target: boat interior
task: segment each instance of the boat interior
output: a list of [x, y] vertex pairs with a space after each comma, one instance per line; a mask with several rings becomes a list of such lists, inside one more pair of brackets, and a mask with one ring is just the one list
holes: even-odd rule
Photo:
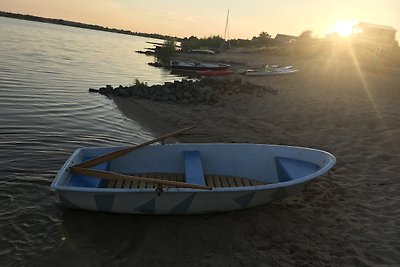
[[[159, 172], [161, 171], [134, 172], [124, 173], [124, 175], [134, 177], [123, 179], [103, 179], [77, 174], [71, 176], [66, 185], [68, 186], [81, 187], [104, 188], [134, 189], [139, 188], [176, 188], [176, 186], [169, 184], [163, 184], [162, 181], [170, 181], [191, 184], [216, 188], [239, 187], [246, 187], [270, 184], [268, 182], [248, 177], [244, 177], [220, 174], [206, 173], [204, 171], [199, 151], [190, 151], [183, 151], [184, 159], [184, 172]], [[278, 182], [284, 182], [293, 180], [300, 176], [304, 176], [316, 172], [320, 166], [303, 161], [280, 157], [275, 157], [276, 170], [278, 177]], [[110, 162], [105, 162], [94, 167], [93, 169], [104, 171], [110, 171]], [[135, 180], [135, 177], [157, 179], [161, 183], [147, 182], [142, 180]]]

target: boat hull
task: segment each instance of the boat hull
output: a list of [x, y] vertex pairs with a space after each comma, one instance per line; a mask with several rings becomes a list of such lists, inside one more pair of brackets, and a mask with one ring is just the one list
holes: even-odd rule
[[238, 73], [247, 75], [248, 76], [277, 76], [282, 75], [293, 74], [298, 72], [299, 71], [292, 66], [288, 66], [270, 65], [266, 65], [266, 66], [254, 68], [242, 69], [239, 70]]
[[276, 76], [283, 75], [294, 74], [298, 72], [298, 70], [292, 69], [294, 70], [290, 70], [274, 71], [246, 71], [246, 76]]
[[[334, 156], [324, 151], [305, 148], [268, 145], [242, 144], [172, 144], [168, 145], [154, 145], [145, 147], [111, 163], [97, 168], [108, 168], [115, 172], [126, 173], [149, 172], [148, 171], [177, 173], [184, 172], [184, 164], [171, 163], [181, 161], [183, 151], [199, 151], [203, 166], [204, 173], [219, 173], [225, 175], [235, 175], [243, 177], [252, 177], [266, 184], [251, 186], [229, 187], [219, 187], [208, 190], [181, 188], [107, 188], [101, 185], [101, 179], [91, 178], [90, 184], [77, 186], [72, 183], [72, 175], [69, 171], [70, 167], [82, 161], [87, 157], [91, 158], [117, 150], [119, 148], [86, 148], [78, 149], [67, 161], [58, 173], [51, 186], [58, 194], [62, 205], [69, 208], [83, 209], [95, 211], [135, 214], [155, 214], [159, 215], [178, 214], [198, 214], [224, 212], [249, 208], [301, 193], [315, 178], [326, 173], [336, 162]], [[300, 170], [287, 174], [281, 174], [276, 160], [281, 158], [290, 163], [296, 161], [319, 166], [314, 171], [304, 172]], [[286, 178], [287, 175], [292, 175], [293, 179]], [[127, 162], [135, 162], [135, 164], [127, 164]]]
[[96, 192], [58, 191], [59, 197], [63, 206], [69, 208], [90, 210], [93, 211], [132, 214], [168, 215], [187, 214], [204, 214], [225, 212], [250, 208], [268, 203], [274, 200], [279, 200], [291, 195], [298, 195], [305, 189], [308, 183], [304, 183], [291, 186], [272, 189], [255, 189], [247, 191], [219, 192], [168, 192], [168, 190], [158, 193], [154, 191], [150, 192]]
[[234, 74], [234, 72], [226, 69], [222, 70], [209, 70], [197, 71], [196, 73], [201, 76], [223, 76], [227, 75]]

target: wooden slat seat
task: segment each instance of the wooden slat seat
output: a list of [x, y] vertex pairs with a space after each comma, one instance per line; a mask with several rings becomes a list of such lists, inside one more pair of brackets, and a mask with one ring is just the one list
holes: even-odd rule
[[[268, 183], [261, 182], [254, 179], [229, 176], [208, 174], [204, 176], [206, 185], [215, 188], [224, 187], [222, 188], [235, 187], [251, 186], [264, 185]], [[139, 188], [156, 188], [156, 184], [139, 181], [129, 180], [109, 180], [105, 187], [110, 188], [130, 188], [134, 189]], [[129, 174], [131, 175], [140, 177], [151, 178], [156, 178], [156, 179], [173, 181], [184, 182], [185, 180], [185, 175], [177, 173], [160, 173], [138, 174]], [[174, 186], [164, 185], [163, 184], [162, 188], [175, 188]]]
[[207, 186], [216, 187], [216, 188], [221, 187], [236, 187], [251, 186], [264, 185], [268, 183], [258, 181], [254, 179], [237, 177], [232, 176], [218, 175], [206, 175], [205, 177], [207, 185]]

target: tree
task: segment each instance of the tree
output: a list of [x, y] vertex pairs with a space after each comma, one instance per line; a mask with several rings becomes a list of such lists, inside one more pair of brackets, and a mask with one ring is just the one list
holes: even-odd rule
[[258, 37], [253, 37], [252, 39], [252, 43], [257, 46], [261, 46], [266, 45], [270, 43], [272, 39], [271, 40], [271, 35], [270, 35], [266, 32], [261, 32]]
[[271, 38], [271, 34], [270, 36], [267, 32], [262, 32], [259, 34], [259, 38], [263, 40], [265, 40]]
[[163, 46], [159, 47], [157, 47], [155, 52], [156, 52], [157, 57], [161, 59], [168, 59], [172, 57], [176, 50], [176, 42], [172, 39], [166, 39], [164, 42]]
[[189, 51], [193, 49], [208, 48], [218, 48], [223, 46], [225, 41], [224, 40], [221, 36], [212, 36], [205, 38], [198, 39], [197, 37], [193, 36], [189, 37], [191, 38], [185, 38], [181, 41], [181, 45], [182, 51]]

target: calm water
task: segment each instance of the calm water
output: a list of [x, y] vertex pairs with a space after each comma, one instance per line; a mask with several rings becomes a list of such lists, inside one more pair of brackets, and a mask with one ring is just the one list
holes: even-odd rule
[[0, 17], [0, 234], [0, 266], [9, 265], [31, 265], [34, 258], [39, 264], [57, 259], [57, 251], [67, 249], [71, 255], [72, 262], [93, 252], [91, 261], [116, 262], [108, 257], [109, 250], [129, 246], [131, 241], [110, 237], [107, 242], [96, 239], [99, 234], [111, 233], [110, 228], [132, 221], [131, 217], [120, 215], [95, 214], [90, 212], [66, 211], [59, 206], [58, 198], [49, 188], [52, 179], [67, 157], [77, 148], [83, 146], [116, 145], [131, 143], [138, 143], [151, 138], [152, 134], [143, 130], [140, 124], [124, 117], [110, 100], [101, 95], [88, 93], [88, 88], [96, 88], [109, 84], [114, 86], [133, 84], [135, 79], [154, 84], [179, 79], [159, 69], [146, 65], [153, 59], [133, 52], [147, 47], [146, 41], [155, 41], [150, 39], [55, 25], [24, 21]]

